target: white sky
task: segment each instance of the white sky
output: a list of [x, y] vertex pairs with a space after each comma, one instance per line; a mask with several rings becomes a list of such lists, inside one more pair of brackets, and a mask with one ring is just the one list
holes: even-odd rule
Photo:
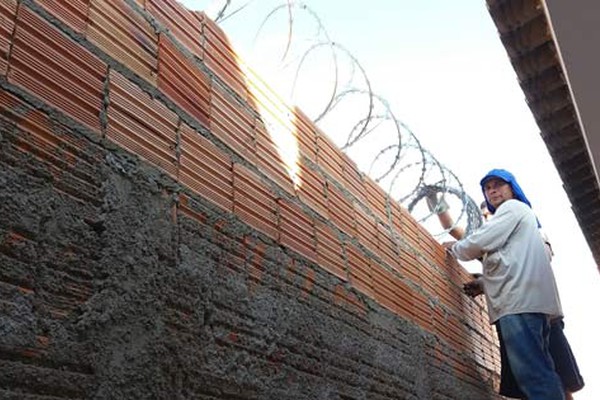
[[[596, 308], [600, 301], [600, 276], [573, 213], [559, 177], [549, 156], [493, 23], [483, 0], [306, 0], [305, 4], [317, 14], [331, 38], [349, 50], [367, 72], [374, 91], [389, 101], [396, 116], [407, 124], [431, 153], [458, 176], [469, 195], [479, 202], [483, 199], [478, 184], [481, 177], [491, 168], [504, 168], [514, 173], [532, 205], [553, 245], [555, 256], [553, 263], [565, 314], [565, 332], [571, 344], [587, 386], [575, 395], [576, 400], [600, 400], [600, 383], [594, 377], [600, 355], [597, 336]], [[268, 13], [284, 1], [256, 0], [222, 25], [233, 43], [241, 46], [255, 35], [257, 26]], [[207, 10], [220, 2], [210, 0], [183, 1], [190, 9]], [[233, 5], [244, 5], [246, 1], [233, 1]]]

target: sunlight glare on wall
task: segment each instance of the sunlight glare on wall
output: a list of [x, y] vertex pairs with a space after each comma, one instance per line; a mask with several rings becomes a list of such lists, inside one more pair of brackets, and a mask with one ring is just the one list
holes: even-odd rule
[[269, 87], [255, 72], [244, 63], [239, 63], [245, 76], [247, 88], [273, 143], [276, 147], [279, 155], [290, 178], [296, 188], [301, 186], [299, 171], [299, 145], [295, 133], [296, 129], [293, 114], [286, 104]]

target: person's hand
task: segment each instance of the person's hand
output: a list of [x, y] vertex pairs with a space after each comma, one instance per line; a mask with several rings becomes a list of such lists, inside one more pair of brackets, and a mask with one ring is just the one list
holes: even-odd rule
[[456, 242], [457, 241], [450, 241], [446, 242], [443, 242], [442, 245], [447, 251], [450, 251], [453, 246]]
[[429, 211], [433, 213], [439, 214], [443, 214], [449, 210], [449, 205], [445, 200], [443, 194], [440, 197], [440, 194], [431, 190], [426, 197], [426, 201]]
[[455, 257], [453, 252], [452, 251], [452, 246], [457, 242], [455, 241], [450, 241], [448, 242], [443, 242], [442, 245], [444, 248], [446, 252], [446, 255], [449, 256]]
[[475, 278], [470, 281], [464, 284], [463, 285], [463, 290], [465, 294], [473, 298], [483, 294], [484, 293], [483, 286], [483, 282], [480, 274], [471, 274]]

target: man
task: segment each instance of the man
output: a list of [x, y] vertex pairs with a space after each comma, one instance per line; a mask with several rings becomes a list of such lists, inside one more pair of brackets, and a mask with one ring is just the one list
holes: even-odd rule
[[487, 302], [490, 321], [498, 325], [510, 367], [520, 388], [528, 400], [565, 400], [560, 379], [556, 372], [549, 351], [550, 319], [562, 316], [561, 306], [553, 274], [542, 237], [539, 232], [537, 219], [530, 208], [530, 204], [514, 177], [508, 171], [495, 169], [489, 172], [480, 182], [488, 208], [494, 217], [471, 235], [459, 241], [445, 245], [460, 260], [466, 261], [481, 258], [483, 265], [483, 274], [481, 278]]
[[[552, 319], [550, 324], [549, 345], [550, 354], [554, 363], [555, 369], [561, 380], [565, 394], [565, 400], [573, 400], [573, 393], [581, 390], [584, 386], [584, 380], [580, 373], [577, 362], [566, 337], [564, 333], [564, 323], [562, 317]], [[499, 394], [504, 396], [513, 398], [526, 399], [524, 393], [520, 390], [507, 360], [506, 352], [502, 338], [502, 334], [497, 324], [496, 326], [499, 338], [501, 361], [501, 376]], [[474, 279], [464, 285], [464, 290], [467, 295], [474, 297], [484, 294], [483, 284], [480, 278], [480, 274], [474, 274]], [[547, 236], [542, 232], [540, 232], [545, 245], [547, 257], [551, 260], [554, 254], [550, 243]], [[487, 207], [485, 200], [480, 206], [485, 222], [492, 216]]]
[[[551, 356], [556, 370], [561, 380], [565, 393], [566, 400], [573, 400], [572, 393], [584, 388], [584, 382], [569, 343], [563, 331], [564, 325], [562, 318], [556, 318], [551, 321], [549, 339]], [[448, 230], [449, 234], [458, 240], [464, 238], [465, 234], [464, 229], [455, 226], [453, 219], [449, 212], [449, 207], [442, 195], [441, 199], [436, 192], [428, 193], [427, 204], [431, 212], [436, 213], [443, 228]], [[499, 339], [501, 362], [501, 377], [499, 393], [504, 396], [514, 398], [527, 399], [519, 388], [509, 365], [501, 333], [496, 323]], [[475, 273], [472, 280], [464, 284], [464, 292], [471, 297], [476, 297], [484, 294], [482, 276]], [[487, 201], [480, 203], [480, 208], [484, 221], [488, 221], [492, 216], [487, 207]], [[552, 259], [553, 251], [546, 235], [541, 232], [546, 248], [546, 253], [550, 260]]]

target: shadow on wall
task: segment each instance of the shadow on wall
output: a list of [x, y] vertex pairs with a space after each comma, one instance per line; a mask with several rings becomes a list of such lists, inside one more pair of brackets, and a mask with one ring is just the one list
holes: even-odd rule
[[289, 398], [300, 399], [419, 398], [492, 399], [498, 368], [495, 340], [482, 304], [463, 297], [459, 284], [469, 276], [457, 263], [448, 260], [435, 240], [352, 163], [300, 110], [289, 108], [236, 57], [222, 31], [201, 13], [188, 11], [173, 0], [61, 2], [7, 1], [0, 3], [0, 106], [1, 110], [0, 229], [0, 363], [0, 394], [10, 398], [66, 397], [71, 398]]

